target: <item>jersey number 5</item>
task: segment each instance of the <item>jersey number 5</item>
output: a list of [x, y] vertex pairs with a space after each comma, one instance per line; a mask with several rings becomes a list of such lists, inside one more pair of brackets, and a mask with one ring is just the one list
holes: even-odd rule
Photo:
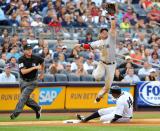
[[130, 97], [129, 98], [127, 101], [129, 108], [133, 105], [133, 103]]

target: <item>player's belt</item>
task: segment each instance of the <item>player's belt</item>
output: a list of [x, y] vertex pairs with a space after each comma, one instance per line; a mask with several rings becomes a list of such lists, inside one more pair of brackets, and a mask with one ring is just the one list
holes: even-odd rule
[[107, 65], [111, 65], [116, 63], [114, 62], [106, 62], [101, 60], [102, 62], [103, 63]]

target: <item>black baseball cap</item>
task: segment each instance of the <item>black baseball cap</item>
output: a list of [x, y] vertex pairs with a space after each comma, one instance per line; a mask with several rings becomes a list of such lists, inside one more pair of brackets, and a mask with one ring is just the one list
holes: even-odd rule
[[29, 49], [33, 49], [32, 48], [31, 44], [28, 44], [24, 45], [23, 49], [25, 50]]
[[118, 86], [112, 86], [110, 89], [109, 94], [114, 94], [112, 93], [117, 94], [121, 94], [121, 88]]

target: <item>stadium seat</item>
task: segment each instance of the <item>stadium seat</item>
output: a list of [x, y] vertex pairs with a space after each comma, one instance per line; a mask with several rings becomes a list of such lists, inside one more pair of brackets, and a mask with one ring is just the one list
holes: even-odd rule
[[87, 70], [88, 74], [92, 74], [93, 70], [94, 69], [89, 69]]
[[68, 81], [67, 76], [66, 74], [55, 74], [55, 78], [56, 82], [67, 82]]
[[139, 77], [141, 81], [145, 81], [145, 79], [146, 75], [139, 75]]
[[94, 79], [92, 75], [82, 75], [84, 76], [80, 76], [81, 81], [94, 81]]
[[120, 6], [118, 8], [124, 11], [128, 11], [127, 10], [128, 5], [126, 4], [121, 4], [117, 5]]
[[71, 81], [80, 81], [80, 77], [72, 73], [67, 75], [68, 76], [68, 80]]
[[40, 50], [40, 48], [35, 48], [34, 50], [33, 48], [33, 53], [36, 54], [38, 54]]
[[19, 77], [20, 79], [19, 72], [14, 72], [16, 71], [10, 73], [13, 74], [16, 78], [18, 81]]
[[83, 56], [85, 58], [89, 57], [88, 56], [88, 52], [84, 51], [80, 51], [82, 52], [79, 52], [79, 56]]
[[49, 74], [45, 74], [44, 77], [44, 82], [55, 82], [55, 78], [54, 75]]
[[67, 60], [66, 61], [71, 63], [76, 59], [72, 58], [67, 58]]
[[4, 70], [0, 69], [0, 73], [4, 72], [2, 71]]
[[135, 68], [134, 71], [135, 74], [138, 75], [138, 72], [140, 68]]
[[56, 45], [53, 43], [49, 43], [48, 45], [49, 49], [53, 50], [53, 52], [56, 48]]

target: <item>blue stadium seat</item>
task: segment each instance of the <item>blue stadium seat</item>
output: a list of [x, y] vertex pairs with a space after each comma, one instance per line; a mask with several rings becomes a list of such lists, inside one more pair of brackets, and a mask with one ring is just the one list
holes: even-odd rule
[[89, 69], [87, 70], [88, 74], [92, 74], [93, 73], [93, 69]]
[[84, 76], [80, 76], [81, 81], [94, 81], [94, 79], [92, 75], [82, 75]]
[[71, 81], [80, 81], [80, 77], [72, 73], [67, 75], [68, 76], [68, 80]]
[[89, 57], [88, 56], [88, 52], [86, 51], [81, 51], [80, 53], [79, 51], [79, 56], [83, 56], [85, 58]]
[[138, 75], [138, 72], [140, 68], [135, 68], [134, 71], [135, 74]]
[[44, 82], [55, 82], [55, 78], [54, 75], [49, 74], [45, 74], [44, 77]]
[[53, 43], [49, 43], [48, 45], [49, 49], [53, 50], [54, 52], [56, 48], [56, 45]]
[[68, 80], [67, 75], [65, 74], [55, 74], [55, 78], [56, 82], [67, 82]]
[[16, 78], [18, 80], [20, 76], [19, 77], [19, 72], [14, 72], [16, 71], [10, 73], [13, 74]]
[[67, 58], [67, 60], [66, 61], [71, 63], [76, 59], [72, 58]]
[[33, 50], [34, 55], [35, 54], [39, 54], [40, 48], [36, 48], [34, 49]]
[[146, 75], [138, 75], [141, 81], [145, 81], [145, 79]]

